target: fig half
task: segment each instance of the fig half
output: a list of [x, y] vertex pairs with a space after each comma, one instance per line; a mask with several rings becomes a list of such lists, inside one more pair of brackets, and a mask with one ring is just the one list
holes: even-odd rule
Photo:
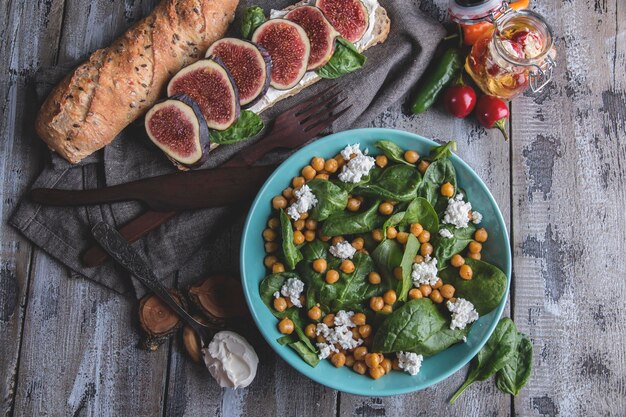
[[[144, 350], [154, 351], [180, 328], [182, 327], [182, 322], [178, 315], [158, 297], [153, 294], [148, 294], [141, 299], [139, 305], [139, 321], [142, 331], [142, 338], [140, 345]], [[169, 291], [179, 305], [186, 309], [186, 303], [181, 294], [171, 288]]]
[[316, 0], [316, 6], [320, 9], [343, 38], [353, 43], [361, 39], [369, 27], [369, 17], [367, 7], [359, 0]]
[[339, 34], [325, 16], [319, 8], [312, 6], [302, 6], [296, 8], [288, 13], [285, 18], [299, 24], [305, 31], [309, 39], [311, 47], [311, 51], [307, 67], [307, 70], [315, 70], [325, 65], [331, 58], [334, 52], [335, 46], [335, 41]]

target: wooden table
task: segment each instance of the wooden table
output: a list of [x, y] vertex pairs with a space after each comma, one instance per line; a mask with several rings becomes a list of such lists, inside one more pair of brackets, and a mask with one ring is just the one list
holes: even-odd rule
[[[58, 78], [54, 66], [74, 66], [96, 48], [106, 45], [154, 6], [157, 0], [58, 0], [30, 1], [4, 0], [0, 5], [0, 264], [0, 412], [5, 415], [34, 416], [170, 416], [438, 416], [626, 416], [626, 188], [626, 5], [620, 0], [535, 1], [537, 10], [551, 22], [557, 36], [558, 66], [554, 83], [537, 97], [525, 96], [512, 101], [511, 142], [505, 143], [497, 132], [487, 132], [471, 121], [458, 121], [436, 110], [419, 117], [404, 116], [397, 106], [380, 115], [371, 125], [400, 128], [442, 140], [457, 139], [460, 154], [488, 184], [508, 223], [514, 255], [513, 283], [507, 312], [535, 343], [534, 373], [528, 385], [516, 399], [499, 393], [492, 381], [476, 384], [452, 408], [445, 401], [464, 379], [465, 370], [422, 392], [391, 398], [370, 398], [341, 394], [309, 381], [267, 351], [255, 383], [244, 391], [220, 390], [203, 369], [190, 365], [177, 341], [153, 354], [136, 349], [138, 335], [129, 318], [134, 312], [134, 304], [84, 279], [78, 279], [6, 225], [6, 220], [43, 165], [45, 150], [32, 128], [38, 105], [36, 71]], [[445, 0], [407, 2], [407, 7], [419, 7], [439, 20], [445, 19]]]

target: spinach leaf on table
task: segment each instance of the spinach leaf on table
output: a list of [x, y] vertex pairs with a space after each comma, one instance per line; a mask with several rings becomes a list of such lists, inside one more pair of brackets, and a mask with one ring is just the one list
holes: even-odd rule
[[232, 144], [240, 142], [251, 138], [255, 136], [263, 130], [264, 126], [263, 120], [255, 113], [249, 110], [243, 110], [237, 121], [227, 129], [223, 131], [212, 131], [210, 139], [213, 143], [221, 145]]
[[289, 270], [293, 270], [302, 259], [302, 255], [299, 249], [294, 245], [294, 236], [292, 226], [288, 216], [282, 208], [280, 212], [280, 217], [282, 237], [282, 246], [284, 261]]
[[375, 333], [372, 348], [373, 352], [389, 353], [410, 350], [420, 343], [425, 341], [441, 329], [448, 322], [434, 303], [429, 298], [413, 299], [390, 314]]
[[448, 321], [438, 332], [434, 333], [425, 340], [420, 342], [409, 350], [411, 351], [426, 356], [431, 356], [436, 354], [463, 340], [469, 332], [471, 325], [467, 325], [465, 329], [458, 329], [450, 330], [450, 322]]
[[505, 366], [498, 371], [496, 375], [496, 385], [502, 392], [514, 395], [518, 395], [521, 390], [526, 384], [531, 374], [532, 368], [532, 360], [533, 348], [532, 343], [529, 337], [523, 333], [517, 332], [516, 339], [516, 349], [511, 359], [507, 362]]
[[386, 157], [390, 160], [395, 162], [413, 166], [415, 165], [408, 162], [404, 159], [404, 155], [405, 151], [392, 141], [384, 140], [376, 142], [375, 147], [381, 150]]
[[451, 284], [456, 289], [455, 296], [466, 299], [472, 303], [480, 316], [487, 314], [496, 308], [501, 301], [505, 293], [507, 281], [506, 276], [500, 269], [486, 262], [472, 259], [466, 258], [464, 263], [470, 266], [473, 272], [473, 276], [471, 280], [464, 280], [459, 275], [459, 269], [450, 266], [440, 271], [439, 276], [445, 284]]
[[414, 259], [417, 254], [421, 244], [413, 234], [409, 234], [400, 266], [402, 270], [402, 280], [399, 285], [397, 292], [399, 301], [406, 301], [408, 293], [412, 286], [412, 266], [414, 262]]
[[499, 322], [495, 330], [483, 348], [478, 353], [472, 361], [466, 380], [449, 401], [452, 405], [464, 391], [475, 381], [484, 381], [495, 374], [501, 369], [513, 358], [516, 347], [517, 330], [515, 325], [511, 319], [507, 318], [503, 318]]
[[393, 273], [393, 269], [401, 264], [403, 257], [403, 248], [401, 244], [395, 240], [388, 239], [381, 242], [372, 253], [372, 257], [376, 266], [377, 270], [385, 280], [388, 286], [390, 286], [396, 281]]
[[359, 69], [365, 64], [367, 58], [359, 52], [353, 44], [345, 39], [341, 38], [337, 38], [335, 49], [330, 61], [320, 68], [315, 72], [321, 77], [327, 79], [335, 79]]
[[257, 6], [251, 6], [246, 9], [242, 18], [241, 33], [242, 37], [249, 40], [256, 29], [260, 26], [267, 20], [264, 11], [261, 7]]
[[310, 212], [310, 216], [313, 220], [320, 221], [326, 220], [332, 214], [343, 211], [346, 207], [348, 199], [348, 192], [329, 181], [318, 179], [313, 179], [307, 184], [311, 189], [313, 193], [317, 198], [318, 202]]
[[397, 201], [401, 202], [406, 201], [410, 201], [417, 196], [418, 187], [421, 181], [421, 175], [415, 167], [404, 165], [394, 165], [387, 168], [375, 179], [370, 180], [367, 184], [361, 185], [354, 190], [355, 194], [371, 197]]
[[469, 223], [467, 228], [457, 228], [452, 225], [442, 225], [441, 228], [447, 229], [454, 236], [450, 238], [445, 238], [437, 234], [431, 238], [431, 242], [434, 248], [434, 257], [437, 258], [439, 267], [442, 268], [448, 264], [448, 262], [453, 255], [458, 254], [463, 251], [472, 240], [476, 227], [473, 223]]
[[362, 212], [352, 213], [344, 211], [333, 214], [322, 224], [322, 233], [326, 236], [333, 236], [346, 235], [370, 232], [378, 226], [382, 224], [381, 218], [378, 214], [378, 207], [381, 201], [374, 201], [368, 209]]

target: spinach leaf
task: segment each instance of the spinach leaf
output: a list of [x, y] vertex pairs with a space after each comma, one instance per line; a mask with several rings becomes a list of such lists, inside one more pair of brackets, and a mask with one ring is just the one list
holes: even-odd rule
[[532, 362], [533, 346], [529, 337], [523, 333], [517, 332], [516, 339], [517, 346], [512, 358], [508, 361], [504, 367], [497, 372], [496, 377], [496, 385], [502, 392], [514, 395], [518, 395], [521, 390], [526, 384], [530, 376], [532, 369]]
[[379, 328], [374, 337], [372, 349], [373, 352], [389, 353], [410, 350], [420, 343], [425, 341], [442, 328], [448, 322], [440, 311], [430, 299], [425, 298], [411, 300], [389, 315]]
[[473, 304], [476, 310], [481, 316], [487, 314], [497, 307], [504, 295], [507, 282], [506, 275], [498, 268], [483, 261], [466, 258], [465, 263], [470, 266], [473, 272], [473, 278], [470, 280], [465, 280], [460, 277], [458, 268], [448, 267], [440, 271], [439, 275], [444, 283], [453, 285], [456, 289], [455, 296], [467, 299]]
[[304, 261], [311, 263], [312, 262], [317, 259], [326, 259], [327, 257], [329, 245], [326, 243], [318, 239], [316, 239], [310, 242], [309, 242], [302, 246], [301, 251]]
[[452, 152], [457, 150], [457, 145], [456, 141], [451, 141], [439, 146], [433, 147], [431, 150], [428, 158], [424, 158], [430, 161], [435, 161], [449, 158], [452, 154]]
[[326, 236], [334, 236], [355, 234], [369, 232], [376, 228], [377, 226], [382, 224], [381, 218], [378, 214], [378, 207], [381, 201], [374, 201], [370, 208], [362, 212], [352, 213], [345, 211], [333, 214], [322, 224], [322, 233]]
[[317, 221], [322, 221], [327, 219], [331, 214], [343, 211], [346, 207], [348, 199], [348, 193], [329, 181], [318, 179], [313, 179], [308, 184], [318, 201], [315, 207], [310, 212], [310, 217]]
[[383, 140], [376, 142], [375, 147], [381, 150], [388, 159], [398, 163], [414, 166], [414, 164], [409, 163], [404, 159], [404, 155], [405, 151], [392, 141]]
[[294, 341], [291, 335], [284, 335], [286, 336], [279, 337], [277, 340], [277, 342], [281, 345], [285, 345], [290, 343]]
[[390, 286], [396, 281], [393, 272], [394, 268], [401, 264], [403, 257], [403, 250], [402, 245], [395, 240], [385, 240], [380, 243], [372, 253], [372, 257], [376, 265], [377, 270], [385, 280], [388, 286]]
[[222, 131], [212, 131], [210, 141], [220, 145], [232, 144], [246, 140], [251, 138], [258, 134], [264, 127], [264, 122], [257, 114], [249, 110], [242, 111], [238, 120], [231, 126], [227, 129]]
[[439, 267], [442, 268], [446, 265], [452, 256], [463, 251], [472, 240], [476, 227], [473, 223], [469, 223], [467, 228], [462, 228], [458, 229], [452, 225], [444, 225], [441, 227], [451, 232], [454, 237], [448, 238], [444, 238], [438, 234], [430, 239], [434, 249], [434, 256], [437, 258]]
[[292, 271], [296, 266], [302, 259], [302, 254], [296, 246], [295, 247], [292, 226], [288, 216], [281, 208], [280, 215], [282, 238], [282, 246], [284, 259], [287, 267]]
[[360, 53], [352, 43], [342, 38], [337, 38], [337, 41], [333, 55], [327, 64], [317, 70], [316, 73], [321, 77], [327, 79], [335, 79], [359, 69], [364, 65], [367, 59], [365, 56]]
[[431, 204], [424, 198], [418, 197], [412, 201], [407, 208], [405, 215], [399, 225], [403, 226], [417, 223], [421, 224], [424, 229], [429, 231], [434, 237], [439, 229], [439, 223], [438, 216]]
[[421, 181], [421, 176], [419, 172], [415, 167], [404, 165], [395, 165], [384, 169], [378, 178], [356, 188], [355, 193], [360, 195], [398, 201], [409, 201], [417, 197], [417, 193], [418, 187]]
[[414, 346], [410, 351], [427, 356], [431, 356], [436, 354], [463, 340], [469, 332], [471, 325], [467, 325], [465, 329], [458, 329], [450, 330], [450, 322], [448, 321], [441, 330], [431, 335], [430, 337]]
[[382, 229], [385, 240], [387, 237], [387, 229], [392, 226], [396, 226], [401, 222], [404, 217], [406, 213], [405, 211], [400, 211], [387, 218], [387, 219], [384, 223]]
[[421, 244], [413, 234], [409, 234], [400, 266], [402, 269], [402, 280], [397, 291], [399, 301], [406, 301], [408, 293], [412, 286], [412, 266], [414, 262], [414, 259], [417, 254]]
[[483, 381], [494, 375], [498, 371], [504, 367], [513, 357], [516, 347], [517, 330], [512, 320], [508, 318], [502, 318], [498, 324], [494, 332], [485, 345], [478, 353], [472, 361], [466, 380], [449, 401], [452, 405], [464, 391], [475, 381]]
[[316, 367], [320, 360], [315, 350], [311, 350], [311, 349], [307, 344], [302, 341], [297, 341], [289, 344], [290, 347], [295, 350], [306, 363], [312, 367]]
[[262, 8], [258, 6], [251, 6], [246, 9], [243, 16], [241, 28], [241, 34], [243, 38], [250, 40], [255, 30], [267, 20], [264, 12]]
[[328, 244], [316, 239], [314, 241], [307, 243], [302, 247], [301, 252], [303, 256], [303, 261], [298, 264], [297, 269], [299, 273], [306, 285], [306, 305], [308, 310], [318, 303], [318, 296], [319, 288], [325, 284], [326, 284], [323, 274], [316, 272], [312, 267], [313, 261], [317, 259], [328, 259]]
[[290, 278], [295, 278], [300, 279], [298, 274], [291, 272], [284, 272], [282, 273], [277, 273], [268, 275], [261, 281], [259, 289], [261, 299], [275, 316], [279, 318], [285, 317], [288, 313], [276, 311], [273, 306], [274, 293], [278, 291], [279, 292], [286, 281]]
[[451, 162], [445, 158], [441, 160], [437, 160], [430, 164], [423, 177], [423, 180], [417, 192], [418, 196], [422, 197], [428, 200], [438, 214], [442, 216], [448, 204], [448, 198], [441, 196], [439, 191], [442, 184], [449, 182], [452, 184], [455, 190], [457, 189], [456, 172]]

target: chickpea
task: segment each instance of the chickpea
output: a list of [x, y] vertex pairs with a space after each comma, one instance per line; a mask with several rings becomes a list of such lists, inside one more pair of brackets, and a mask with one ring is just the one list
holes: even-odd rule
[[386, 358], [384, 358], [381, 362], [381, 366], [384, 370], [386, 375], [387, 374], [392, 371], [392, 362], [390, 359]]
[[389, 226], [386, 231], [386, 235], [388, 239], [395, 239], [398, 234], [398, 233], [397, 229], [393, 226]]
[[309, 338], [312, 339], [316, 337], [316, 325], [312, 323], [311, 323], [307, 325], [304, 330], [305, 335]]
[[414, 258], [414, 263], [423, 263], [424, 261], [424, 257], [420, 255], [416, 255]]
[[468, 265], [462, 265], [459, 269], [459, 275], [462, 279], [467, 280], [471, 280], [473, 275], [473, 271], [471, 267]]
[[486, 229], [484, 228], [479, 228], [474, 234], [474, 240], [480, 243], [482, 243], [486, 242], [488, 238], [488, 234]]
[[427, 161], [423, 160], [419, 162], [418, 167], [418, 171], [422, 174], [424, 174], [430, 165], [431, 164]]
[[417, 237], [419, 242], [423, 244], [429, 242], [431, 237], [430, 232], [426, 230], [423, 230]]
[[341, 236], [336, 236], [332, 238], [331, 243], [333, 246], [338, 244], [339, 243], [344, 241], [345, 239]]
[[455, 292], [455, 288], [452, 285], [448, 284], [444, 284], [439, 290], [444, 299], [449, 299], [453, 298]]
[[359, 313], [355, 313], [352, 317], [352, 322], [357, 326], [365, 325], [366, 321], [366, 317], [364, 313], [360, 313], [359, 311]]
[[322, 312], [319, 306], [313, 306], [308, 310], [307, 314], [310, 319], [314, 321], [319, 321], [322, 315]]
[[370, 300], [370, 308], [374, 311], [380, 311], [383, 309], [384, 305], [384, 301], [382, 297], [372, 297]]
[[392, 204], [388, 202], [384, 202], [380, 204], [378, 210], [380, 214], [388, 216], [392, 214], [394, 208]]
[[324, 170], [324, 166], [325, 162], [323, 158], [319, 157], [314, 157], [313, 159], [312, 157], [311, 164], [310, 162], [311, 167], [317, 171], [321, 171]]
[[418, 299], [423, 297], [423, 296], [421, 292], [418, 288], [413, 288], [409, 291], [408, 295], [410, 299]]
[[384, 293], [383, 298], [383, 299], [386, 304], [392, 305], [395, 303], [397, 299], [397, 295], [395, 291], [391, 289]]
[[317, 179], [325, 180], [328, 181], [329, 179], [329, 175], [326, 173], [319, 173], [314, 177]]
[[316, 174], [317, 174], [315, 169], [309, 165], [308, 165], [304, 167], [301, 172], [301, 176], [304, 177], [305, 180], [310, 180], [314, 178]]
[[416, 151], [412, 150], [409, 150], [404, 153], [404, 159], [408, 162], [413, 164], [417, 162], [419, 159], [419, 155]]
[[344, 353], [338, 352], [334, 353], [331, 357], [331, 363], [337, 368], [343, 367], [345, 365], [346, 361], [346, 356]]
[[305, 225], [306, 229], [311, 230], [316, 230], [318, 225], [318, 221], [312, 219], [308, 219], [305, 221]]
[[275, 196], [272, 200], [272, 207], [277, 210], [286, 208], [287, 206], [287, 200], [285, 197], [281, 196]]
[[398, 232], [396, 238], [398, 242], [402, 244], [406, 244], [407, 243], [409, 234], [406, 232]]
[[325, 343], [327, 342], [326, 338], [325, 338], [321, 335], [317, 335], [315, 341], [316, 339], [316, 343]]
[[354, 350], [353, 354], [356, 361], [363, 361], [368, 353], [368, 349], [367, 348], [363, 346], [359, 346]]
[[375, 157], [376, 165], [380, 167], [380, 168], [384, 168], [388, 163], [388, 158], [384, 155], [379, 155]]
[[285, 317], [279, 322], [278, 327], [279, 331], [283, 334], [284, 334], [288, 335], [293, 333], [294, 329], [294, 324], [292, 320], [288, 318]]
[[360, 334], [357, 327], [351, 329], [352, 337], [355, 341], [356, 340], [360, 339]]
[[420, 284], [419, 290], [422, 294], [423, 297], [427, 297], [431, 294], [432, 290], [432, 287], [426, 284], [422, 284], [421, 286]]
[[365, 359], [364, 360], [366, 365], [370, 368], [374, 368], [380, 365], [381, 360], [378, 354], [376, 353], [369, 353], [365, 355]]
[[420, 254], [424, 257], [428, 256], [432, 254], [434, 249], [433, 248], [432, 244], [428, 243], [423, 243], [420, 248]]
[[283, 190], [282, 194], [285, 199], [289, 200], [293, 198], [294, 197], [293, 192], [293, 188], [289, 187], [287, 187], [287, 188]]
[[315, 259], [312, 264], [313, 270], [319, 273], [322, 273], [326, 271], [327, 267], [327, 262], [325, 259], [319, 258], [320, 259]]
[[323, 323], [327, 325], [329, 327], [334, 327], [334, 321], [335, 315], [331, 313], [328, 314], [323, 317]]
[[390, 305], [386, 304], [386, 306], [385, 304], [381, 310], [382, 313], [389, 314], [393, 312], [393, 307]]
[[456, 254], [454, 255], [453, 255], [450, 261], [450, 262], [452, 266], [458, 268], [465, 264], [465, 260], [464, 259], [461, 255], [457, 254]]
[[340, 268], [344, 273], [349, 274], [353, 273], [355, 269], [355, 265], [354, 264], [351, 260], [347, 259], [344, 259], [340, 265]]
[[433, 285], [432, 286], [433, 289], [439, 289], [444, 285], [442, 280], [440, 279], [442, 278], [438, 278], [435, 284]]
[[292, 186], [294, 189], [298, 189], [302, 187], [305, 183], [306, 182], [305, 178], [301, 176], [297, 176], [292, 179]]
[[278, 262], [276, 262], [272, 267], [272, 273], [278, 273], [285, 272], [285, 267], [282, 263]]
[[392, 362], [392, 369], [398, 371], [402, 370], [399, 365], [399, 359], [395, 358]]
[[359, 250], [363, 249], [365, 243], [363, 238], [359, 237], [355, 238], [351, 243], [351, 244], [355, 249]]
[[316, 236], [315, 231], [311, 230], [306, 230], [304, 233], [305, 239], [307, 242], [311, 242], [314, 241]]
[[305, 239], [305, 237], [304, 235], [301, 231], [297, 230], [295, 230], [293, 236], [293, 241], [295, 245], [299, 245], [304, 243]]
[[319, 239], [324, 242], [330, 241], [331, 237], [323, 235], [320, 229], [319, 234]]
[[475, 241], [471, 241], [468, 246], [468, 249], [470, 253], [480, 253], [482, 249], [482, 244]]
[[372, 329], [371, 325], [367, 324], [365, 324], [360, 326], [359, 325], [358, 331], [360, 335], [362, 338], [366, 338], [369, 337], [372, 333]]
[[273, 306], [276, 311], [281, 312], [285, 311], [287, 308], [287, 301], [282, 297], [277, 297], [279, 298], [275, 298], [273, 302]]
[[355, 360], [353, 355], [346, 355], [346, 357], [345, 366], [350, 367], [351, 367], [355, 364]]
[[340, 275], [338, 271], [332, 269], [328, 271], [327, 272], [325, 276], [325, 281], [329, 284], [333, 284], [337, 282], [340, 278]]
[[450, 302], [455, 303], [457, 300], [457, 298], [455, 297], [453, 297], [449, 299]]
[[357, 251], [357, 252], [369, 255], [369, 251], [367, 249], [363, 248], [358, 250]]
[[276, 256], [272, 255], [269, 255], [264, 258], [264, 264], [266, 267], [267, 268], [271, 268], [278, 260]]
[[361, 201], [355, 198], [349, 198], [346, 206], [347, 210], [352, 212], [356, 212], [360, 209], [361, 203]]
[[324, 170], [331, 174], [336, 172], [339, 166], [338, 161], [332, 158], [327, 160], [326, 159], [324, 166]]
[[424, 230], [422, 225], [418, 223], [414, 223], [410, 225], [410, 232], [416, 237], [418, 237]]
[[279, 247], [278, 243], [274, 242], [267, 242], [263, 245], [265, 246], [265, 251], [268, 253], [273, 253], [277, 252]]
[[436, 289], [431, 292], [430, 297], [431, 300], [436, 303], [439, 304], [443, 302], [443, 298], [439, 290]]
[[402, 280], [403, 278], [403, 271], [401, 267], [399, 266], [397, 267], [395, 267], [393, 271], [394, 277], [398, 280]]
[[360, 361], [356, 361], [353, 366], [352, 369], [359, 374], [364, 375], [367, 371], [367, 367], [364, 362]]
[[298, 231], [302, 231], [304, 229], [305, 225], [305, 220], [301, 218], [293, 222], [294, 229]]
[[379, 273], [375, 272], [370, 272], [368, 275], [368, 280], [370, 284], [377, 285], [381, 283], [381, 277]]
[[305, 220], [309, 217], [309, 213], [307, 212], [303, 212], [305, 213], [300, 213], [300, 218], [301, 220]]
[[383, 240], [383, 233], [381, 229], [374, 229], [372, 232], [372, 237], [375, 241], [379, 242]]
[[273, 217], [268, 220], [267, 226], [271, 229], [275, 230], [279, 228], [280, 228], [280, 220], [277, 218]]
[[477, 253], [468, 253], [467, 256], [472, 259], [477, 260], [481, 260], [481, 253], [479, 252]]
[[440, 188], [440, 194], [444, 197], [451, 198], [454, 194], [454, 186], [449, 182], [445, 182]]

